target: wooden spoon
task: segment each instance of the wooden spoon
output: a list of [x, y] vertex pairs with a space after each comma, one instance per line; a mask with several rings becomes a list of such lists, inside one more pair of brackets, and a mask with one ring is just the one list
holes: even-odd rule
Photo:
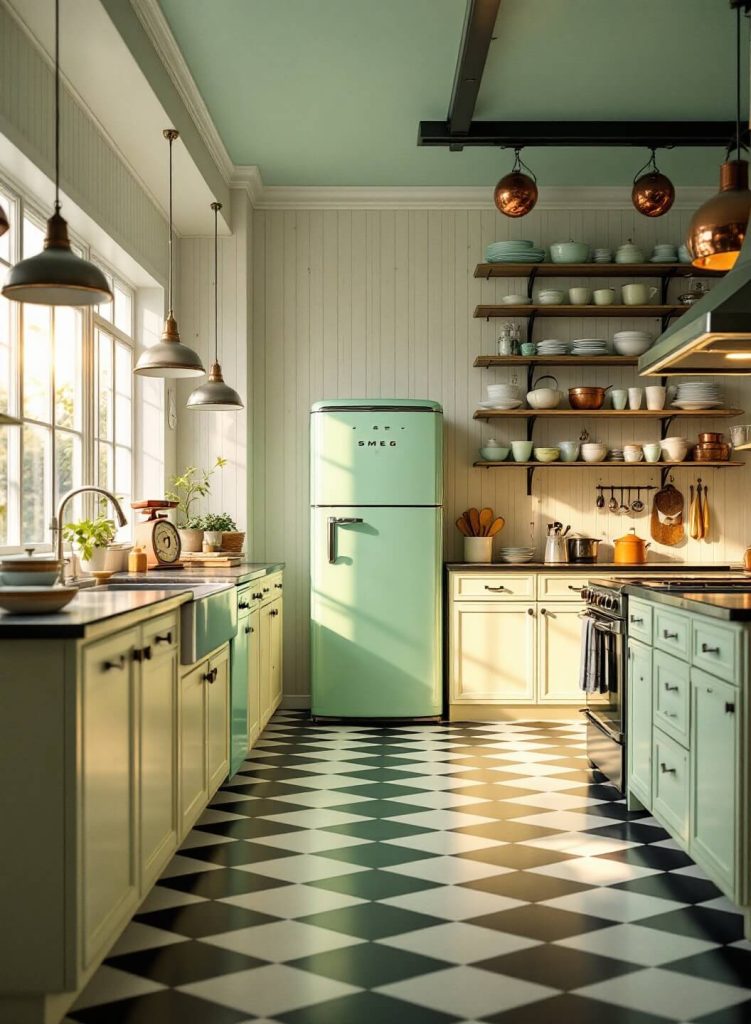
[[503, 528], [505, 524], [505, 520], [499, 516], [493, 522], [490, 526], [487, 532], [487, 536], [492, 537], [496, 535]]
[[474, 536], [473, 532], [472, 527], [470, 520], [469, 510], [465, 510], [462, 517], [466, 526], [467, 531], [466, 536]]
[[480, 518], [478, 508], [472, 507], [464, 515], [468, 515], [470, 524], [472, 531], [472, 535], [476, 537], [480, 535]]
[[703, 534], [705, 538], [709, 535], [711, 525], [711, 518], [708, 500], [708, 487], [705, 485], [704, 492], [703, 522], [704, 532]]
[[466, 537], [471, 536], [470, 531], [469, 525], [465, 521], [464, 517], [460, 516], [456, 521], [456, 526], [462, 535]]
[[494, 519], [493, 509], [485, 507], [480, 510], [479, 518], [481, 533], [482, 536], [487, 536], [487, 532]]

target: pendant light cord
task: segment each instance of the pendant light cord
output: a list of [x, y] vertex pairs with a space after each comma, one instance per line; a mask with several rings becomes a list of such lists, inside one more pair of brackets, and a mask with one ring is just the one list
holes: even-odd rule
[[741, 8], [740, 5], [736, 8], [736, 141], [737, 159], [741, 160], [741, 48]]
[[215, 202], [211, 204], [214, 211], [214, 316], [215, 338], [215, 355], [214, 364], [218, 363], [218, 212], [222, 204]]
[[172, 134], [168, 135], [169, 149], [169, 198], [168, 202], [169, 206], [169, 270], [168, 293], [168, 314], [171, 319], [173, 315], [173, 305], [172, 301], [173, 291], [173, 142], [174, 140]]
[[55, 50], [55, 120], [54, 124], [55, 138], [55, 151], [54, 155], [55, 165], [55, 212], [59, 213], [61, 205], [59, 197], [60, 155], [60, 61], [59, 57], [60, 29], [59, 0], [55, 0], [55, 38], [54, 42]]

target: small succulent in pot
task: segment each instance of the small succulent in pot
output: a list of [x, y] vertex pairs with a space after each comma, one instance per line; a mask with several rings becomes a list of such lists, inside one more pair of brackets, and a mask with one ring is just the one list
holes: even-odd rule
[[225, 531], [230, 532], [236, 531], [236, 526], [231, 516], [224, 513], [207, 513], [196, 520], [196, 526], [203, 530], [203, 549], [210, 551], [220, 551], [223, 546], [223, 536]]
[[63, 534], [65, 539], [73, 543], [81, 562], [81, 567], [84, 572], [92, 572], [104, 569], [107, 548], [114, 539], [116, 534], [116, 529], [114, 521], [103, 516], [99, 516], [95, 520], [87, 519], [63, 525]]

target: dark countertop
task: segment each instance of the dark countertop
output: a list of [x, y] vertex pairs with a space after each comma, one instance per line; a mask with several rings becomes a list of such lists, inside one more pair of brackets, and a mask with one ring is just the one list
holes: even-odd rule
[[483, 571], [542, 572], [585, 572], [597, 576], [630, 573], [674, 572], [683, 573], [741, 571], [742, 565], [716, 564], [695, 564], [675, 562], [655, 562], [638, 565], [627, 565], [609, 562], [583, 563], [564, 563], [548, 564], [536, 562], [513, 564], [499, 562], [487, 563], [445, 563], [445, 569], [449, 572]]
[[284, 569], [286, 563], [282, 562], [272, 563], [252, 563], [248, 562], [232, 567], [200, 568], [186, 565], [184, 570], [154, 570], [140, 574], [118, 573], [114, 575], [116, 579], [137, 578], [151, 579], [158, 581], [180, 582], [181, 578], [211, 581], [230, 581], [240, 585]]
[[626, 594], [640, 599], [690, 612], [702, 614], [719, 620], [739, 622], [751, 622], [751, 580], [748, 580], [748, 592], [738, 593], [715, 593], [709, 592], [687, 593], [672, 593], [639, 586], [638, 584], [628, 585], [625, 589]]
[[150, 606], [169, 601], [174, 605], [186, 603], [191, 600], [190, 592], [157, 590], [156, 585], [154, 590], [144, 591], [108, 591], [97, 588], [82, 590], [61, 612], [45, 615], [16, 615], [0, 612], [0, 638], [7, 639], [59, 638], [83, 638], [91, 626], [112, 618], [143, 610]]

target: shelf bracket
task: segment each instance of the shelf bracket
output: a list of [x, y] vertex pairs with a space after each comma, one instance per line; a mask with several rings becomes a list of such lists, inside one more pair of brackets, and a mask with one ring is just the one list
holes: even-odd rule
[[668, 416], [661, 420], [660, 427], [660, 439], [663, 440], [665, 439], [675, 417], [676, 416]]
[[526, 342], [531, 342], [535, 321], [537, 314], [534, 310], [529, 314], [527, 321]]
[[526, 476], [527, 480], [526, 493], [528, 497], [532, 495], [532, 487], [533, 479], [536, 467], [530, 467], [528, 466], [526, 470]]
[[662, 305], [667, 305], [667, 295], [670, 282], [674, 279], [676, 271], [674, 267], [667, 268], [664, 275], [661, 279], [661, 297], [660, 301]]
[[533, 287], [538, 273], [539, 267], [533, 265], [529, 273], [527, 283], [527, 296], [531, 305], [533, 293]]
[[526, 429], [527, 441], [533, 441], [533, 436], [535, 423], [535, 419], [532, 417], [526, 417]]

